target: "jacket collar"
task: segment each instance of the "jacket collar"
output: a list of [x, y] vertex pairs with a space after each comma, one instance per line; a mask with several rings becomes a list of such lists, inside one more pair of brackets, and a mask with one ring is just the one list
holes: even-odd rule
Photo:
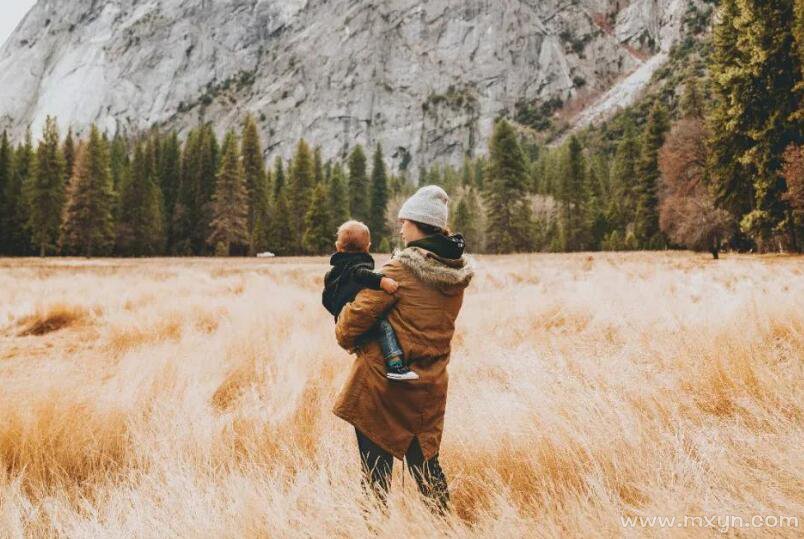
[[332, 266], [343, 265], [350, 265], [358, 263], [367, 263], [374, 264], [374, 259], [369, 253], [359, 252], [361, 253], [337, 252], [330, 257], [330, 263]]
[[394, 256], [403, 265], [410, 269], [415, 276], [424, 283], [432, 285], [446, 292], [448, 289], [461, 290], [469, 284], [474, 274], [474, 267], [472, 261], [468, 256], [464, 255], [459, 258], [448, 258], [442, 257], [430, 251], [408, 243], [408, 247], [401, 251], [397, 251]]
[[465, 247], [465, 242], [462, 234], [456, 234], [449, 236], [441, 234], [433, 234], [408, 243], [406, 247], [419, 247], [436, 254], [440, 257], [450, 259], [460, 259], [463, 254]]

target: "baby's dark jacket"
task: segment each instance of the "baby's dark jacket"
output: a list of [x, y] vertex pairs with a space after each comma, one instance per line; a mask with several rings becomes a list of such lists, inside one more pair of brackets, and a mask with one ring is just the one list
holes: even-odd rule
[[331, 256], [330, 262], [332, 266], [331, 270], [325, 275], [325, 284], [322, 296], [322, 303], [329, 312], [334, 315], [336, 321], [343, 307], [354, 299], [358, 292], [365, 288], [381, 290], [380, 284], [383, 274], [374, 270], [374, 259], [369, 253], [357, 253], [337, 252]]

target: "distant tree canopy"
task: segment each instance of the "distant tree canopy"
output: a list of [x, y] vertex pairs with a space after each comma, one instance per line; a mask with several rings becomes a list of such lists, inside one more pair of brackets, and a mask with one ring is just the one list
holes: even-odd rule
[[[804, 86], [801, 68], [804, 51], [804, 3], [787, 0], [722, 0], [717, 8], [712, 35], [687, 39], [671, 51], [670, 67], [662, 68], [675, 85], [661, 87], [600, 125], [575, 132], [550, 147], [533, 137], [533, 126], [502, 118], [495, 124], [486, 156], [466, 157], [458, 167], [438, 162], [419, 167], [417, 178], [388, 172], [381, 145], [355, 146], [338, 158], [322, 155], [321, 148], [299, 139], [292, 156], [278, 157], [266, 167], [263, 142], [254, 119], [247, 115], [239, 132], [229, 131], [220, 146], [212, 124], [201, 124], [182, 136], [156, 128], [129, 136], [118, 132], [110, 139], [93, 125], [82, 136], [69, 128], [63, 140], [55, 118], [47, 117], [41, 138], [34, 144], [29, 133], [15, 142], [4, 131], [0, 137], [0, 255], [253, 255], [266, 249], [280, 255], [323, 254], [331, 250], [337, 225], [352, 217], [370, 225], [374, 247], [388, 250], [398, 245], [394, 214], [419, 183], [441, 185], [451, 196], [450, 227], [465, 235], [470, 252], [512, 252], [687, 248], [718, 253], [720, 249], [801, 251], [804, 240]], [[690, 66], [671, 73], [686, 60]]]

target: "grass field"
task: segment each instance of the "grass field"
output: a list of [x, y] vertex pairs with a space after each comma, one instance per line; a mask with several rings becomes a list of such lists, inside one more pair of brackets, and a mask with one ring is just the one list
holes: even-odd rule
[[673, 536], [699, 536], [725, 530], [737, 535], [801, 536], [804, 523], [762, 520], [763, 529], [724, 526], [727, 516], [804, 517], [804, 258], [727, 256], [719, 261], [688, 253], [593, 254], [477, 257], [478, 274], [468, 290], [454, 340], [442, 461], [449, 479], [455, 510], [447, 520], [433, 518], [397, 465], [388, 515], [365, 503], [360, 488], [354, 431], [329, 411], [352, 359], [335, 344], [332, 319], [320, 305], [320, 286], [327, 259], [225, 260], [0, 260], [0, 537], [49, 536], [94, 537], [408, 536], [549, 537], [668, 536], [659, 526], [624, 526], [621, 516], [706, 517], [672, 530]]

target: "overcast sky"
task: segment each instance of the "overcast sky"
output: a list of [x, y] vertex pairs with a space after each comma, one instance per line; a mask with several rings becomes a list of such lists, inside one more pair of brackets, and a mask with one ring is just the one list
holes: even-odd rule
[[2, 45], [17, 25], [28, 11], [34, 4], [36, 0], [0, 0], [0, 45]]

